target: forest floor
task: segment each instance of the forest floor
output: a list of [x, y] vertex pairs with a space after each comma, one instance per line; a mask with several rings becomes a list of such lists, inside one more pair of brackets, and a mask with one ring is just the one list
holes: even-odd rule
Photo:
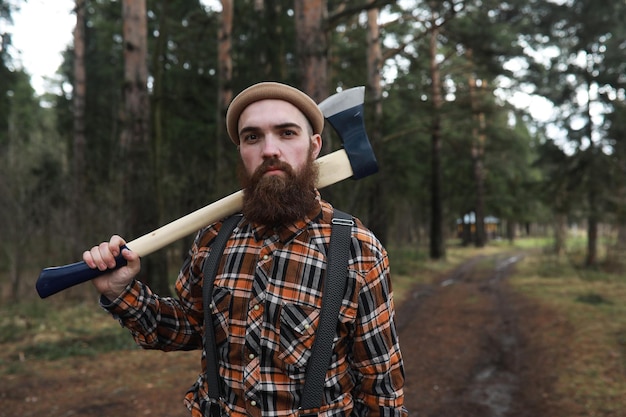
[[514, 291], [508, 283], [508, 278], [523, 255], [510, 254], [474, 258], [429, 285], [416, 286], [398, 311], [398, 326], [407, 374], [405, 393], [406, 405], [411, 415], [427, 417], [533, 417], [582, 416], [588, 415], [580, 405], [566, 398], [560, 398], [554, 389], [558, 359], [566, 356], [572, 329], [568, 322], [556, 313]]
[[[514, 290], [508, 279], [523, 254], [500, 254], [473, 258], [454, 270], [438, 277], [431, 282], [414, 286], [397, 306], [397, 323], [406, 371], [405, 402], [411, 416], [434, 417], [571, 417], [592, 415], [573, 399], [559, 395], [554, 386], [559, 364], [568, 353], [572, 325], [557, 313]], [[19, 370], [0, 372], [0, 417], [35, 416], [61, 417], [70, 416], [93, 417], [188, 416], [182, 401], [185, 391], [195, 380], [199, 367], [199, 352], [168, 353], [127, 349], [85, 356], [72, 356], [57, 360], [20, 358]], [[0, 352], [2, 358], [16, 353]]]

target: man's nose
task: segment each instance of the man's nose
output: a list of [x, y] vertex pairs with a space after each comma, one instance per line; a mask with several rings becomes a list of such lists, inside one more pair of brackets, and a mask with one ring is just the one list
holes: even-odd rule
[[278, 138], [271, 134], [269, 134], [264, 138], [263, 145], [263, 156], [267, 158], [277, 157], [280, 155], [280, 151], [279, 142]]

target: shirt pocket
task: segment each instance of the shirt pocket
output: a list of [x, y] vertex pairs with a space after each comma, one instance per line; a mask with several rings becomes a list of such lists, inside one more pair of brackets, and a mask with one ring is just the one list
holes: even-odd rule
[[304, 370], [311, 355], [311, 350], [315, 337], [315, 333], [319, 322], [320, 310], [313, 307], [294, 304], [289, 303], [282, 306], [280, 316], [280, 351], [277, 359], [282, 363], [290, 367], [298, 368]]
[[211, 308], [216, 345], [221, 346], [228, 341], [229, 335], [229, 322], [231, 314], [231, 293], [228, 289], [219, 287], [214, 287]]

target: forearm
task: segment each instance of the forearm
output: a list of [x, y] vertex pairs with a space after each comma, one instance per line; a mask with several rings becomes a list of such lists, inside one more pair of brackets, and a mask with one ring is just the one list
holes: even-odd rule
[[124, 327], [128, 328], [138, 344], [146, 349], [154, 349], [167, 351], [196, 349], [201, 347], [201, 335], [197, 330], [198, 322], [181, 305], [179, 301], [172, 298], [162, 298], [152, 293], [148, 286], [138, 281], [134, 281], [127, 287], [126, 291], [114, 300], [101, 299], [101, 305], [117, 319]]

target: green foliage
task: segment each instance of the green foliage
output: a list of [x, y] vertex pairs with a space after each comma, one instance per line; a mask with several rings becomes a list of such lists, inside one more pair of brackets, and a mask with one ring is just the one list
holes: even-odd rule
[[[444, 222], [453, 234], [456, 218], [476, 205], [476, 181], [472, 169], [472, 147], [476, 144], [477, 114], [483, 116], [485, 212], [508, 222], [550, 223], [555, 213], [579, 220], [593, 213], [603, 221], [626, 224], [624, 184], [624, 72], [623, 47], [625, 38], [623, 2], [545, 2], [534, 0], [460, 2], [387, 2], [380, 27], [385, 57], [381, 126], [374, 126], [369, 107], [365, 126], [382, 132], [381, 143], [375, 144], [381, 172], [377, 178], [339, 184], [324, 192], [336, 204], [373, 223], [389, 222], [389, 243], [423, 243], [431, 218], [432, 65], [430, 58], [430, 30], [437, 24], [436, 63], [443, 86], [444, 105], [437, 115], [441, 119]], [[150, 96], [153, 111], [158, 103], [163, 134], [153, 153], [160, 190], [153, 203], [161, 205], [163, 221], [174, 219], [221, 197], [218, 190], [239, 188], [236, 177], [237, 151], [231, 147], [225, 156], [228, 175], [218, 175], [215, 148], [229, 139], [216, 136], [224, 116], [216, 111], [218, 84], [217, 41], [220, 13], [204, 7], [199, 0], [148, 1]], [[7, 49], [10, 38], [6, 33], [0, 55], [0, 209], [3, 238], [1, 270], [13, 270], [27, 247], [39, 249], [38, 259], [69, 259], [67, 244], [57, 242], [68, 212], [67, 186], [72, 162], [73, 112], [72, 106], [73, 56], [71, 46], [63, 56], [61, 92], [51, 106], [41, 109], [24, 73], [12, 69]], [[122, 215], [119, 140], [122, 108], [123, 52], [121, 5], [119, 1], [87, 0], [86, 18], [87, 101], [86, 106], [87, 174], [83, 208], [91, 220], [85, 227], [95, 242], [116, 232], [117, 218]], [[253, 1], [235, 1], [232, 54], [234, 93], [259, 80], [277, 80], [297, 85], [297, 53], [292, 0]], [[366, 27], [363, 0], [339, 1], [328, 1], [328, 24], [329, 92], [366, 83]], [[567, 147], [548, 138], [546, 129], [501, 99], [519, 88], [542, 95], [559, 107], [558, 123], [566, 134]], [[603, 120], [591, 119], [579, 88], [591, 93]], [[0, 21], [10, 19], [10, 2], [0, 1]], [[472, 98], [469, 79], [481, 81]], [[512, 59], [523, 69], [513, 74], [509, 65]], [[370, 208], [384, 206], [380, 220]], [[532, 50], [548, 53], [542, 62]], [[216, 185], [217, 178], [225, 178], [227, 183]]]
[[272, 80], [297, 85], [295, 30], [293, 15], [293, 1], [277, 0], [264, 1], [261, 9], [255, 6], [255, 0], [243, 0], [234, 2], [233, 43], [233, 51], [232, 55], [234, 63], [233, 90], [237, 92], [256, 82]]
[[[56, 141], [54, 114], [50, 109], [41, 107], [36, 99], [27, 74], [22, 71], [14, 71], [11, 76], [12, 84], [6, 95], [8, 108], [4, 118], [7, 128], [2, 134], [5, 140], [0, 146], [0, 228], [3, 238], [0, 242], [0, 270], [8, 270], [7, 291], [12, 297], [18, 297], [22, 284], [20, 276], [27, 266], [21, 261], [35, 239], [41, 239], [45, 242], [38, 251], [32, 251], [29, 257], [31, 262], [38, 262], [48, 254], [50, 232], [57, 231], [59, 217], [64, 201], [62, 191], [65, 177], [63, 162], [64, 147]], [[64, 248], [61, 243], [58, 248]]]

